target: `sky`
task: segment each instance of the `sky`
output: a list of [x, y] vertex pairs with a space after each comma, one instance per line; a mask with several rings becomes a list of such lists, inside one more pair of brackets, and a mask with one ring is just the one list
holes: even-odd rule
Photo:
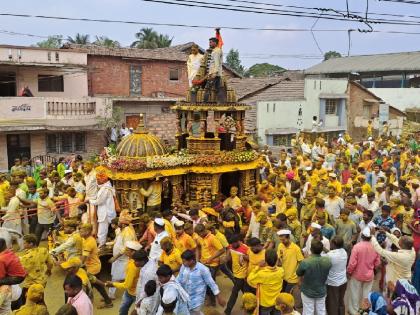
[[[59, 0], [15, 0], [2, 3], [0, 13], [8, 13], [122, 20], [133, 20], [148, 23], [175, 23], [218, 26], [227, 26], [257, 28], [279, 28], [330, 29], [349, 29], [366, 28], [362, 23], [260, 14], [185, 7], [137, 0], [73, 0], [69, 1]], [[266, 62], [279, 65], [288, 69], [304, 69], [321, 62], [323, 53], [332, 50], [338, 51], [344, 55], [348, 55], [348, 32], [314, 32], [318, 46], [310, 32], [289, 32], [222, 29], [225, 55], [229, 49], [238, 49], [243, 66], [248, 67], [254, 64]], [[10, 31], [44, 36], [53, 35], [73, 36], [77, 33], [89, 34], [92, 40], [96, 35], [105, 36], [117, 40], [124, 46], [129, 46], [135, 39], [134, 34], [147, 25], [138, 25], [68, 21], [0, 16], [0, 44], [23, 45], [33, 45], [43, 38], [6, 34], [1, 31]], [[351, 32], [351, 42], [350, 55], [370, 54], [419, 50], [420, 35]], [[365, 11], [367, 1], [369, 5], [369, 12], [411, 15], [418, 15], [420, 20], [420, 5], [414, 5], [376, 0], [348, 0], [351, 11]], [[214, 35], [213, 29], [152, 26], [155, 30], [173, 37], [173, 44], [180, 44], [193, 41], [206, 48], [208, 38]], [[346, 0], [252, 0], [256, 2], [266, 2], [287, 5], [330, 8], [345, 10]], [[420, 26], [381, 25], [375, 24], [373, 29], [383, 31], [397, 31], [420, 32]], [[257, 6], [256, 4], [236, 3], [232, 0], [196, 0], [208, 2], [240, 5]], [[299, 9], [283, 8], [291, 11]]]

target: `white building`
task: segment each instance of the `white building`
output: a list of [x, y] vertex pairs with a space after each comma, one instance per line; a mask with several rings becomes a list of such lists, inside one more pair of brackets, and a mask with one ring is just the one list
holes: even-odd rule
[[391, 53], [385, 54], [367, 55], [333, 58], [311, 67], [304, 72], [306, 76], [325, 78], [345, 78], [357, 81], [387, 103], [402, 111], [408, 108], [420, 108], [420, 51], [413, 52]]
[[[31, 158], [49, 155], [53, 157], [64, 156], [74, 152], [86, 156], [98, 153], [100, 148], [104, 146], [104, 138], [100, 132], [97, 116], [103, 116], [107, 105], [106, 99], [88, 97], [87, 56], [84, 52], [13, 46], [0, 46], [0, 170], [7, 170], [13, 163], [14, 159], [24, 157]], [[32, 95], [27, 98], [20, 95]]]
[[312, 126], [313, 116], [316, 116], [318, 121], [323, 121], [322, 126], [318, 128], [318, 132], [323, 132], [327, 137], [336, 136], [347, 128], [347, 99], [348, 97], [346, 93], [348, 81], [347, 79], [316, 79], [306, 78], [305, 80], [289, 81], [281, 82], [271, 87], [258, 95], [256, 121], [257, 119], [257, 134], [261, 142], [273, 146], [277, 146], [282, 145], [289, 146], [292, 139], [298, 131], [312, 131]]

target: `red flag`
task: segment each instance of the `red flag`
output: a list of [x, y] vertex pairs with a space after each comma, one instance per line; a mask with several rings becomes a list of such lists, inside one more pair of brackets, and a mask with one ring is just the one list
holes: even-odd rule
[[218, 40], [218, 47], [221, 48], [222, 48], [222, 47], [224, 43], [222, 37], [220, 33], [220, 28], [216, 28], [216, 37]]

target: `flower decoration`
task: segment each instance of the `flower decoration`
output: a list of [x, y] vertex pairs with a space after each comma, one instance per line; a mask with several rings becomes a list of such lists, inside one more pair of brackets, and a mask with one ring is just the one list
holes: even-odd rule
[[189, 154], [185, 151], [180, 151], [175, 154], [158, 156], [154, 156], [143, 158], [127, 158], [112, 156], [108, 156], [106, 160], [102, 160], [102, 165], [116, 171], [133, 172], [161, 169], [168, 169], [177, 167], [194, 166], [214, 166], [226, 164], [232, 164], [249, 162], [258, 159], [258, 154], [254, 151], [222, 151], [217, 154], [208, 155], [206, 154]]

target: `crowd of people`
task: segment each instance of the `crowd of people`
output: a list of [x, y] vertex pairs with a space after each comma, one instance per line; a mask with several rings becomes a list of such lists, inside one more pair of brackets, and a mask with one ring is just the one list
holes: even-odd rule
[[[95, 289], [104, 301], [97, 308], [112, 308], [117, 295], [122, 295], [119, 315], [136, 314], [142, 315], [165, 314], [187, 315], [218, 314], [216, 304], [224, 308], [224, 314], [242, 314], [277, 315], [405, 314], [415, 315], [420, 313], [420, 259], [416, 259], [420, 246], [420, 152], [416, 138], [368, 137], [366, 141], [354, 142], [347, 133], [329, 141], [318, 134], [314, 139], [297, 135], [290, 148], [274, 156], [267, 147], [260, 151], [266, 164], [259, 171], [260, 179], [253, 196], [238, 197], [238, 187], [231, 187], [229, 196], [217, 196], [210, 208], [194, 203], [169, 207], [164, 203], [131, 212], [127, 209], [120, 209], [115, 189], [106, 174], [96, 170], [95, 164], [76, 155], [59, 159], [57, 164], [35, 161], [32, 166], [27, 159], [17, 159], [9, 174], [0, 175], [0, 203], [3, 213], [0, 234], [0, 314], [37, 315], [48, 314], [43, 293], [53, 268], [61, 268], [64, 274], [63, 288], [64, 304], [56, 314], [90, 315], [94, 313], [92, 301]], [[230, 294], [222, 296], [220, 278], [225, 278]], [[102, 257], [107, 248], [112, 248], [112, 256], [106, 260]]]

